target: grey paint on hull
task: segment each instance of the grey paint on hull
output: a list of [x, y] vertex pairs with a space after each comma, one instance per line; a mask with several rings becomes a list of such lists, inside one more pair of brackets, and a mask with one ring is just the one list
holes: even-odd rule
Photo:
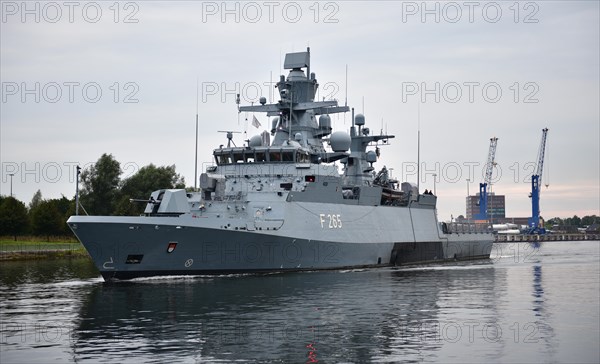
[[[130, 230], [122, 224], [78, 223], [76, 231], [100, 271], [125, 271], [138, 270], [163, 271], [167, 270], [198, 271], [266, 271], [296, 269], [323, 269], [350, 266], [361, 266], [377, 264], [377, 262], [389, 263], [393, 243], [346, 243], [285, 237], [240, 231], [193, 228], [178, 229], [172, 226], [160, 226], [157, 231], [153, 225], [143, 225], [136, 229]], [[127, 259], [132, 256], [138, 256], [138, 262], [127, 264]], [[178, 244], [172, 252], [168, 252], [169, 242]]]
[[[105, 279], [180, 274], [214, 274], [329, 269], [440, 261], [450, 259], [472, 259], [489, 257], [492, 242], [490, 234], [439, 234], [438, 229], [430, 229], [437, 224], [434, 210], [385, 207], [346, 206], [306, 203], [284, 203], [289, 210], [279, 219], [254, 221], [254, 230], [239, 230], [250, 225], [245, 219], [225, 219], [208, 216], [204, 218], [180, 217], [108, 217], [74, 216], [69, 219], [69, 224], [86, 248]], [[327, 211], [347, 217], [340, 228], [329, 228], [329, 221], [322, 222], [324, 214], [317, 211]], [[291, 221], [284, 218], [288, 212], [298, 217]], [[170, 243], [177, 243], [172, 252], [168, 251]]]

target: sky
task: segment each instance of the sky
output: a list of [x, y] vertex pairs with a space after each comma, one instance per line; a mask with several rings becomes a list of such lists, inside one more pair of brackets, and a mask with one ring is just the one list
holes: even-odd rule
[[[194, 185], [195, 118], [198, 107], [200, 129], [198, 155], [200, 172], [212, 161], [212, 150], [227, 141], [221, 130], [247, 132], [237, 137], [238, 143], [271, 127], [265, 114], [255, 114], [262, 126], [259, 130], [250, 125], [253, 115], [238, 114], [234, 95], [240, 92], [242, 105], [256, 102], [261, 95], [274, 101], [272, 84], [285, 72], [282, 67], [284, 54], [311, 49], [311, 72], [315, 72], [320, 85], [319, 99], [335, 99], [366, 115], [366, 126], [376, 133], [383, 130], [396, 136], [383, 150], [375, 169], [386, 166], [397, 179], [416, 182], [417, 136], [420, 130], [421, 189], [434, 189], [438, 196], [438, 216], [442, 221], [465, 213], [465, 197], [475, 192], [483, 178], [491, 137], [498, 137], [492, 192], [506, 195], [506, 216], [523, 218], [531, 214], [530, 177], [535, 169], [543, 128], [549, 128], [541, 193], [541, 215], [547, 218], [600, 214], [600, 38], [599, 1], [502, 1], [444, 2], [440, 1], [222, 2], [111, 1], [81, 2], [1, 1], [0, 42], [0, 78], [2, 90], [0, 117], [0, 194], [9, 196], [12, 176], [12, 195], [27, 204], [39, 188], [44, 198], [73, 197], [75, 190], [75, 165], [90, 166], [104, 153], [112, 154], [121, 164], [125, 179], [147, 164], [174, 165], [190, 187]], [[332, 116], [334, 130], [348, 130], [352, 120], [349, 113]]]

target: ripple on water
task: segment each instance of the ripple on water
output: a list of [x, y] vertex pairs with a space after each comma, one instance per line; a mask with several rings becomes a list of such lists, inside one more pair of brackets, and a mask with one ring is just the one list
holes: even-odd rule
[[[599, 253], [596, 244], [571, 245], [561, 250], [561, 244], [542, 244], [536, 252], [525, 244], [513, 246], [514, 255], [503, 253], [493, 260], [440, 265], [332, 271], [319, 271], [266, 275], [186, 276], [150, 278], [106, 284], [97, 274], [73, 265], [48, 278], [48, 271], [54, 267], [35, 267], [35, 263], [22, 267], [23, 276], [11, 279], [3, 278], [0, 287], [2, 318], [2, 362], [50, 362], [113, 362], [116, 356], [123, 362], [199, 362], [266, 361], [293, 362], [315, 360], [326, 362], [432, 362], [447, 361], [470, 362], [564, 362], [569, 361], [598, 362]], [[11, 266], [10, 274], [19, 274], [17, 267]]]

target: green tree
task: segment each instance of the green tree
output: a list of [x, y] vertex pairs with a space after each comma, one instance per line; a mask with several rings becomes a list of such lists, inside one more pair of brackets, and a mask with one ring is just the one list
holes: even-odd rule
[[61, 216], [61, 222], [59, 230], [59, 235], [71, 235], [72, 232], [66, 223], [69, 217], [75, 214], [75, 203], [74, 199], [68, 200], [64, 195], [59, 199], [54, 199], [50, 200], [56, 207], [59, 212]]
[[600, 223], [600, 219], [598, 216], [594, 215], [590, 215], [583, 217], [581, 220], [581, 224], [584, 226], [590, 226], [594, 224], [595, 223]]
[[144, 212], [145, 203], [131, 203], [128, 199], [147, 199], [153, 191], [160, 189], [185, 188], [185, 182], [183, 177], [176, 173], [175, 165], [157, 167], [151, 164], [141, 168], [137, 173], [122, 182], [120, 192], [120, 198], [116, 211], [118, 215], [138, 215]]
[[16, 241], [17, 235], [27, 232], [29, 225], [29, 220], [25, 204], [12, 197], [6, 197], [1, 199], [0, 206], [0, 235], [12, 235]]
[[118, 200], [119, 194], [118, 186], [119, 186], [121, 170], [119, 162], [110, 154], [103, 154], [94, 165], [84, 170], [80, 175], [82, 187], [80, 193], [81, 202], [88, 213], [96, 215], [109, 215], [113, 214]]
[[562, 219], [558, 218], [557, 216], [546, 221], [544, 225], [546, 229], [553, 229], [551, 228], [555, 225], [561, 226], [563, 224]]
[[43, 199], [42, 200], [42, 195], [41, 190], [38, 189], [36, 193], [33, 196], [31, 201], [29, 205], [29, 209], [30, 211], [34, 209], [39, 206]]
[[44, 236], [49, 240], [51, 235], [63, 235], [65, 231], [63, 225], [65, 225], [65, 220], [59, 208], [58, 200], [43, 200], [35, 209], [31, 211], [31, 221], [34, 234]]
[[564, 221], [566, 226], [580, 227], [581, 223], [581, 219], [576, 215], [573, 216], [573, 217], [565, 219], [565, 221]]

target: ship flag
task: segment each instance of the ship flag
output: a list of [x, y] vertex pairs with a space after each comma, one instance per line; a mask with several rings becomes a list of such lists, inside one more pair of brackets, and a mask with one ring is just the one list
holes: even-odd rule
[[253, 115], [252, 125], [257, 128], [257, 129], [261, 127], [261, 125], [257, 118]]

